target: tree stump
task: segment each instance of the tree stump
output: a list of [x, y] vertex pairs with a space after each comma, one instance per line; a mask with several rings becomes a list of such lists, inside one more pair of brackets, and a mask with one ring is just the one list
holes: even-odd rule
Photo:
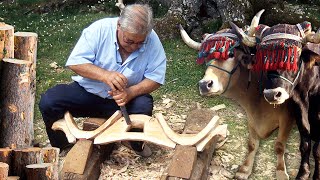
[[1, 162], [0, 163], [0, 179], [2, 180], [6, 180], [8, 176], [9, 169], [9, 165], [5, 163]]
[[15, 147], [19, 148], [28, 147], [31, 145], [33, 138], [33, 131], [31, 134], [30, 130], [33, 125], [33, 108], [29, 105], [35, 100], [31, 96], [31, 73], [30, 75], [31, 62], [23, 60], [11, 59], [3, 59], [3, 69], [1, 78], [0, 91], [0, 100], [1, 98], [0, 107], [1, 111], [0, 116], [0, 130], [0, 147]]
[[12, 170], [13, 174], [18, 176], [22, 179], [25, 179], [26, 177], [25, 171], [26, 165], [35, 164], [41, 163], [41, 148], [35, 148], [31, 147], [33, 148], [19, 149], [14, 150], [14, 154], [13, 165]]
[[52, 177], [53, 173], [56, 173], [53, 170], [53, 165], [50, 163], [42, 163], [40, 164], [31, 164], [26, 166], [26, 174], [27, 180], [50, 180], [54, 179]]
[[14, 56], [14, 27], [10, 25], [8, 25], [2, 22], [0, 22], [0, 61], [4, 58], [13, 58]]
[[8, 148], [0, 148], [0, 162], [1, 162], [5, 163], [9, 165], [9, 175], [11, 174], [10, 171], [11, 167], [10, 167], [12, 163], [12, 149]]

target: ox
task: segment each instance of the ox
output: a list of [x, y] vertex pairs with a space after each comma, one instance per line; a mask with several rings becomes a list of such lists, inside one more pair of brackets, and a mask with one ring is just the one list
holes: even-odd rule
[[[265, 101], [263, 97], [259, 92], [259, 85], [260, 75], [251, 73], [248, 62], [254, 57], [251, 53], [249, 47], [244, 45], [243, 42], [250, 42], [255, 41], [251, 38], [243, 39], [240, 41], [233, 28], [220, 31], [213, 35], [212, 34], [206, 35], [202, 43], [198, 43], [192, 40], [182, 28], [180, 31], [183, 39], [186, 44], [193, 48], [200, 50], [198, 60], [201, 64], [203, 60], [203, 55], [206, 51], [213, 52], [217, 50], [217, 46], [223, 49], [227, 43], [223, 42], [217, 45], [209, 41], [219, 37], [218, 44], [221, 40], [221, 36], [230, 41], [229, 46], [235, 48], [228, 51], [226, 56], [222, 51], [213, 53], [206, 57], [207, 63], [207, 68], [204, 77], [199, 82], [199, 90], [201, 95], [206, 96], [212, 96], [221, 95], [234, 100], [239, 103], [246, 112], [248, 120], [248, 129], [249, 133], [248, 146], [248, 153], [245, 160], [236, 173], [235, 178], [240, 179], [248, 179], [252, 171], [255, 156], [258, 149], [260, 140], [269, 137], [275, 129], [279, 128], [278, 135], [275, 144], [275, 150], [277, 157], [276, 175], [277, 179], [289, 179], [286, 169], [284, 158], [285, 147], [294, 119], [290, 116], [291, 102], [289, 101], [275, 110], [274, 107]], [[260, 17], [263, 11], [260, 11], [253, 19], [247, 34], [251, 34], [258, 25]], [[239, 43], [239, 46], [234, 46], [231, 39]], [[206, 44], [213, 45], [213, 47], [206, 48]], [[251, 84], [247, 86], [250, 81], [251, 78]]]
[[320, 132], [318, 128], [320, 127], [320, 71], [319, 66], [314, 66], [315, 62], [320, 60], [320, 48], [318, 44], [313, 43], [320, 43], [320, 34], [315, 34], [311, 32], [311, 25], [308, 21], [294, 25], [281, 24], [269, 27], [263, 25], [257, 28], [256, 36], [261, 42], [257, 45], [258, 49], [257, 54], [260, 54], [255, 63], [256, 69], [267, 71], [267, 75], [270, 83], [268, 83], [264, 92], [265, 99], [271, 104], [281, 104], [290, 100], [294, 100], [294, 110], [292, 112], [296, 118], [296, 121], [300, 135], [300, 143], [301, 161], [299, 170], [296, 179], [307, 179], [310, 175], [310, 168], [309, 159], [311, 148], [311, 139], [315, 142], [313, 148], [313, 154], [315, 162], [315, 167], [313, 179], [320, 179], [320, 169], [319, 165], [320, 157]]

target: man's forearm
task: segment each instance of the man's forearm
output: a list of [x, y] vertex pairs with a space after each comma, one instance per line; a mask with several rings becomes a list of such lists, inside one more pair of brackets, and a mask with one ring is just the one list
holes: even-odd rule
[[88, 78], [93, 80], [102, 81], [103, 83], [103, 77], [108, 71], [92, 64], [88, 64], [90, 63], [86, 64], [72, 65], [68, 66], [68, 67], [77, 74], [83, 77]]
[[134, 98], [141, 95], [145, 94], [149, 94], [160, 87], [161, 85], [158, 83], [149, 79], [145, 79], [136, 85], [129, 87], [128, 90], [131, 97], [132, 98]]

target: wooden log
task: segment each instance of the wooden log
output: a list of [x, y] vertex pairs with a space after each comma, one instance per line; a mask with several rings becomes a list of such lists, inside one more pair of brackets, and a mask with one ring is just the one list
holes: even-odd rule
[[32, 101], [31, 92], [30, 94], [31, 88], [30, 69], [31, 63], [27, 61], [23, 60], [11, 59], [3, 59], [3, 69], [1, 78], [0, 91], [0, 100], [1, 98], [0, 107], [1, 111], [0, 116], [0, 130], [0, 147], [13, 147], [22, 148], [31, 145], [33, 137], [33, 133], [31, 134], [30, 130], [30, 126], [33, 126], [33, 108], [30, 107], [30, 102]]
[[55, 147], [46, 147], [41, 149], [41, 157], [42, 163], [51, 163], [52, 165], [52, 172], [51, 179], [54, 180], [58, 180], [59, 178], [59, 155], [60, 149]]
[[62, 170], [64, 172], [70, 173], [83, 174], [85, 170], [86, 165], [90, 156], [91, 156], [93, 144], [94, 143], [90, 140], [79, 140], [72, 148], [68, 153], [65, 159]]
[[8, 25], [2, 22], [0, 22], [0, 61], [4, 58], [14, 58], [14, 27], [10, 25]]
[[38, 36], [36, 33], [28, 32], [17, 32], [15, 33], [14, 34], [14, 57], [17, 59], [25, 60], [31, 62], [31, 65], [29, 70], [30, 82], [30, 86], [29, 84], [30, 89], [27, 93], [31, 98], [29, 102], [28, 102], [30, 114], [30, 120], [26, 125], [26, 131], [28, 131], [33, 141], [34, 133], [33, 125], [34, 115], [35, 96], [36, 92], [36, 76], [37, 44], [37, 40]]
[[53, 167], [54, 166], [50, 163], [43, 163], [39, 164], [31, 164], [26, 166], [26, 174], [27, 180], [49, 180], [53, 179], [52, 176], [54, 172]]
[[0, 129], [0, 147], [13, 147], [22, 148], [31, 145], [33, 137], [30, 131], [30, 126], [33, 126], [33, 115], [32, 117], [33, 110], [30, 106], [30, 102], [32, 101], [32, 97], [30, 96], [31, 84], [30, 73], [30, 69], [31, 63], [27, 61], [23, 60], [11, 59], [3, 59], [3, 69], [1, 78], [0, 91], [0, 100], [1, 98], [0, 107], [1, 111], [0, 116], [0, 122], [1, 120]]
[[[191, 177], [187, 179], [196, 180], [203, 180], [207, 179], [208, 175], [208, 170], [216, 144], [218, 138], [214, 136], [207, 144], [205, 148], [202, 152], [197, 152], [197, 157], [193, 166], [191, 173]], [[187, 134], [189, 131], [193, 134], [201, 131], [209, 122], [214, 115], [214, 111], [207, 109], [198, 109], [189, 113], [189, 115], [186, 121], [185, 127], [183, 133]], [[177, 159], [173, 158], [170, 163], [168, 167], [162, 175], [161, 180], [169, 179], [170, 180], [175, 179], [179, 179], [183, 178], [184, 174], [187, 174], [185, 171], [183, 174], [176, 171], [175, 170], [175, 174], [168, 174], [173, 172], [173, 168], [177, 168]], [[173, 156], [176, 156], [180, 153], [186, 151], [191, 147], [185, 146], [180, 146], [180, 150], [175, 152]], [[191, 157], [183, 156], [179, 156], [179, 157], [187, 159]], [[180, 158], [179, 161], [183, 161]]]
[[196, 147], [192, 146], [185, 146], [177, 145], [175, 151], [175, 152], [172, 158], [173, 160], [171, 164], [169, 165], [168, 170], [168, 175], [170, 176], [182, 178], [186, 179], [190, 179], [197, 157], [197, 152]]
[[15, 149], [14, 152], [13, 161], [12, 165], [13, 165], [12, 169], [13, 175], [17, 175], [18, 176], [22, 179], [25, 179], [26, 177], [25, 170], [27, 165], [32, 164], [37, 164], [41, 163], [41, 148], [33, 147], [29, 148], [21, 149]]
[[62, 171], [60, 177], [60, 179], [69, 180], [98, 180], [101, 172], [100, 171], [100, 165], [106, 158], [106, 157], [110, 155], [113, 149], [114, 144], [109, 144], [105, 146], [99, 146], [95, 145], [93, 148], [92, 155], [91, 155], [89, 160], [87, 163], [84, 173], [82, 174], [71, 173]]
[[10, 167], [12, 162], [12, 158], [13, 152], [12, 154], [12, 149], [8, 148], [0, 148], [0, 162], [1, 162], [5, 163], [9, 165], [9, 175], [11, 174], [10, 171], [11, 167]]
[[6, 180], [8, 176], [9, 169], [9, 165], [5, 163], [1, 162], [0, 163], [0, 180]]

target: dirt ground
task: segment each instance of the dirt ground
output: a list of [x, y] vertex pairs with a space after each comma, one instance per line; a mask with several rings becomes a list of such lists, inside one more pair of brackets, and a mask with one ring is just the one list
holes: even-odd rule
[[[219, 148], [215, 150], [210, 166], [209, 175], [209, 180], [216, 180], [233, 179], [234, 175], [244, 159], [247, 152], [247, 135], [248, 137], [246, 116], [242, 108], [235, 103], [231, 108], [229, 107], [215, 111], [220, 118], [220, 124], [228, 124], [228, 129], [229, 133], [226, 139], [222, 139], [218, 144]], [[173, 149], [163, 147], [149, 143], [148, 146], [152, 149], [153, 153], [149, 158], [144, 158], [137, 155], [132, 151], [120, 144], [116, 144], [116, 148], [111, 155], [101, 166], [101, 174], [99, 180], [130, 179], [159, 179], [164, 171], [167, 167], [173, 155]], [[164, 96], [162, 101], [155, 104], [154, 111], [162, 113], [166, 118], [169, 125], [176, 132], [181, 133], [184, 127], [184, 124], [189, 112], [202, 104], [197, 103], [181, 102], [180, 103], [169, 97]], [[256, 157], [252, 174], [248, 179], [276, 179], [275, 171], [276, 167], [276, 159], [273, 148], [277, 132], [275, 132], [268, 139], [261, 141], [259, 150]], [[297, 173], [300, 160], [300, 154], [298, 149], [299, 141], [299, 134], [296, 128], [294, 128], [289, 138], [286, 151], [285, 158], [290, 179], [293, 179]], [[60, 161], [63, 162], [63, 156]]]

